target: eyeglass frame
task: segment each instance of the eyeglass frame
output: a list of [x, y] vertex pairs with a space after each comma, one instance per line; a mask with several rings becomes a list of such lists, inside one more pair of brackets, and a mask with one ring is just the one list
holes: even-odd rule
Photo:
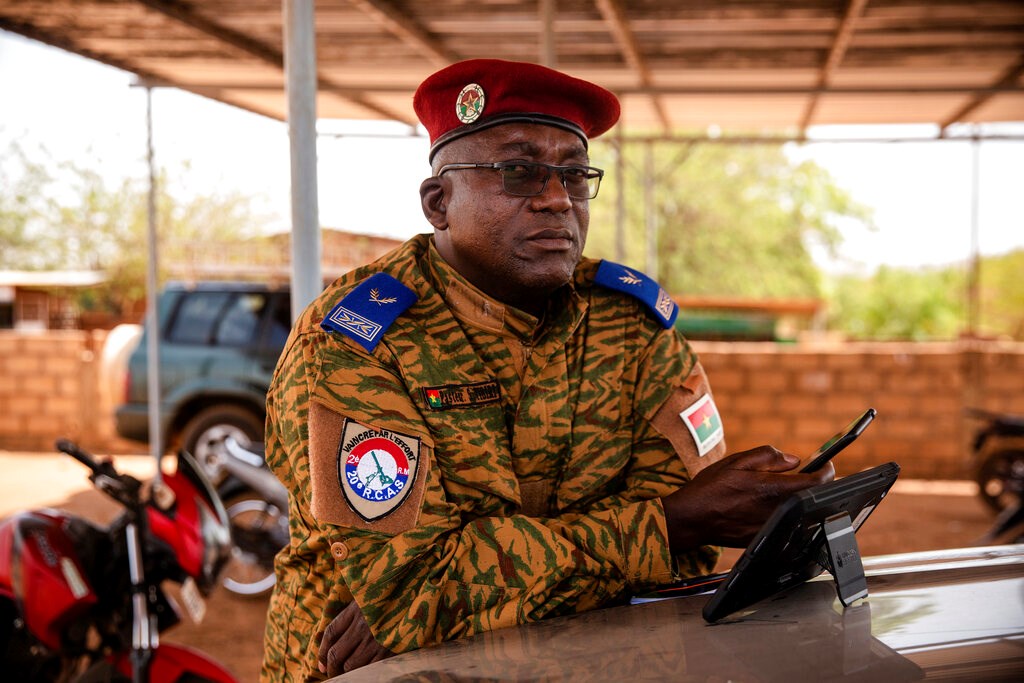
[[[501, 174], [503, 191], [512, 196], [527, 197], [541, 196], [545, 191], [549, 180], [556, 172], [563, 187], [571, 200], [589, 200], [597, 197], [605, 171], [600, 168], [576, 164], [563, 166], [529, 161], [504, 161], [490, 163], [478, 162], [454, 163], [443, 165], [435, 175], [439, 177], [446, 172], [455, 170], [486, 169], [500, 171], [517, 166], [524, 166], [536, 168], [547, 168], [547, 173], [538, 192], [530, 194], [510, 191], [507, 186], [505, 173]], [[568, 193], [565, 174], [571, 170], [584, 170], [587, 174], [585, 178], [589, 189], [590, 181], [596, 179], [596, 187], [591, 195], [579, 197], [575, 197]]]

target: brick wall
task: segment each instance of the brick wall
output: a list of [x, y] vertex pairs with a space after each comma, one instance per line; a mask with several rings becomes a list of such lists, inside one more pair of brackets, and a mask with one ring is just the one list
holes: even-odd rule
[[877, 408], [878, 417], [862, 436], [836, 459], [837, 473], [846, 474], [891, 460], [899, 462], [905, 477], [949, 479], [971, 477], [969, 445], [977, 420], [963, 416], [963, 408], [969, 406], [1024, 414], [1024, 344], [970, 343], [937, 344], [877, 343], [834, 345], [823, 348], [769, 344], [699, 343], [694, 344], [706, 369], [724, 423], [728, 447], [733, 452], [766, 443], [805, 457], [867, 407]]
[[0, 449], [13, 450], [52, 451], [54, 442], [59, 437], [71, 438], [91, 450], [106, 452], [145, 452], [147, 447], [116, 438], [113, 422], [113, 406], [121, 390], [113, 385], [120, 381], [120, 373], [112, 372], [103, 355], [105, 342], [109, 334], [107, 330], [54, 330], [38, 333], [21, 333], [0, 330]]
[[[708, 373], [723, 420], [730, 450], [741, 450], [766, 442], [804, 457], [869, 405], [879, 410], [877, 421], [835, 461], [841, 475], [893, 459], [900, 463], [907, 478], [962, 478], [970, 475], [969, 440], [976, 422], [962, 416], [962, 407], [971, 406], [1024, 414], [1024, 344], [970, 343], [928, 344], [854, 344], [823, 347], [761, 343], [694, 343]], [[24, 334], [0, 331], [0, 449], [50, 451], [56, 437], [67, 436], [98, 452], [145, 452], [146, 447], [115, 438], [112, 414], [122, 382], [103, 330]]]

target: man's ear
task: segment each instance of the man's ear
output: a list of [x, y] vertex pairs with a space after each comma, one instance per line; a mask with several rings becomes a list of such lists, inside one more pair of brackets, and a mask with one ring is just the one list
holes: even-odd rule
[[421, 207], [428, 222], [437, 230], [445, 230], [448, 226], [446, 211], [447, 197], [446, 188], [449, 187], [441, 177], [433, 176], [424, 180], [420, 185]]

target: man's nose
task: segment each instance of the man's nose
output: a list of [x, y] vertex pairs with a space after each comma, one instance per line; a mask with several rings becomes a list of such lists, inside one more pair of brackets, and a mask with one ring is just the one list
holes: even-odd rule
[[562, 174], [551, 171], [544, 188], [541, 194], [533, 197], [533, 205], [536, 210], [548, 210], [562, 212], [567, 211], [572, 208], [573, 200], [569, 197], [568, 192], [564, 184]]

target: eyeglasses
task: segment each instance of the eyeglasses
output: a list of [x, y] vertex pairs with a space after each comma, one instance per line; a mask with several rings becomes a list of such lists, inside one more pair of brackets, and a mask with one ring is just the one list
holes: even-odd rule
[[540, 195], [545, 191], [546, 185], [553, 172], [557, 173], [562, 184], [571, 199], [592, 199], [597, 196], [604, 170], [592, 167], [578, 165], [560, 166], [535, 162], [517, 161], [507, 161], [492, 163], [455, 163], [442, 166], [437, 173], [437, 177], [448, 171], [471, 169], [490, 169], [498, 171], [502, 177], [503, 190], [510, 195], [525, 197], [531, 197]]

